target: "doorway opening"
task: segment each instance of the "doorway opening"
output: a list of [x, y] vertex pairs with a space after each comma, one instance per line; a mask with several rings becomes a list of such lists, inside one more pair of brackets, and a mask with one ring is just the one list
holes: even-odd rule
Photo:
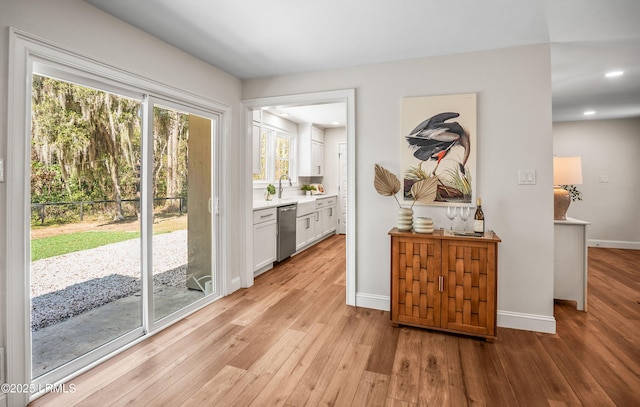
[[[355, 197], [353, 193], [355, 184], [355, 90], [333, 91], [277, 97], [271, 97], [247, 100], [243, 101], [245, 106], [246, 132], [248, 139], [246, 155], [248, 163], [259, 162], [259, 155], [253, 154], [259, 146], [254, 136], [261, 133], [253, 131], [254, 111], [269, 110], [273, 112], [290, 109], [310, 109], [330, 104], [342, 104], [346, 114], [344, 129], [345, 136], [343, 141], [347, 150], [346, 157], [346, 182], [348, 186], [347, 191], [347, 210], [349, 216], [345, 225], [347, 256], [346, 285], [346, 304], [355, 305], [356, 299], [355, 275], [356, 267], [355, 244], [356, 240], [355, 227]], [[246, 248], [247, 257], [246, 261], [247, 267], [242, 276], [242, 285], [248, 287], [253, 284], [252, 253], [253, 249], [252, 216], [252, 209], [250, 206], [247, 210], [247, 224], [246, 235], [248, 236]], [[252, 178], [247, 176], [246, 193], [246, 201], [250, 204], [255, 198]], [[335, 179], [335, 192], [337, 196], [339, 177], [336, 164], [332, 168]], [[338, 143], [335, 143], [335, 154], [332, 160], [337, 161], [338, 157]]]

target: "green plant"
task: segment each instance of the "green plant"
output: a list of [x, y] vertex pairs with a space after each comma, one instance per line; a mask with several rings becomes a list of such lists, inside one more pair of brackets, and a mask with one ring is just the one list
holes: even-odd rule
[[301, 188], [302, 191], [315, 191], [316, 189], [316, 187], [312, 185], [304, 184]]
[[276, 191], [275, 186], [273, 184], [269, 184], [267, 187], [267, 192], [271, 195], [275, 195]]
[[581, 192], [577, 189], [575, 185], [561, 185], [561, 189], [562, 188], [566, 190], [570, 193], [571, 199], [573, 201], [582, 201], [582, 192]]

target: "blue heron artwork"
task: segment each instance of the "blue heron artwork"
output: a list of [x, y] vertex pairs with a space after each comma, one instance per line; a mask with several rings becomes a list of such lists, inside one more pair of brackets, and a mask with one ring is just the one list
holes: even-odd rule
[[412, 98], [403, 99], [403, 181], [404, 199], [410, 199], [410, 189], [415, 182], [432, 177], [437, 177], [437, 196], [434, 204], [455, 203], [465, 204], [473, 202], [475, 166], [475, 94]]

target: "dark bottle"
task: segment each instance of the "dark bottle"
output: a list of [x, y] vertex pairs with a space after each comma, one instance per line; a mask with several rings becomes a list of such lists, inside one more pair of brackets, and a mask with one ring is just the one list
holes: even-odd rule
[[484, 233], [485, 229], [484, 220], [484, 216], [481, 205], [481, 199], [477, 197], [477, 207], [474, 218], [474, 232], [477, 233]]

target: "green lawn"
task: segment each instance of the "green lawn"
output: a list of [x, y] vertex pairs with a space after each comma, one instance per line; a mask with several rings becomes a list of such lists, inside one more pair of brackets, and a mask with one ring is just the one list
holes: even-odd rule
[[140, 237], [140, 232], [126, 232], [122, 231], [110, 232], [96, 232], [90, 231], [54, 236], [45, 238], [35, 239], [31, 241], [31, 260], [33, 261], [64, 254], [72, 252], [90, 249], [109, 244]]

